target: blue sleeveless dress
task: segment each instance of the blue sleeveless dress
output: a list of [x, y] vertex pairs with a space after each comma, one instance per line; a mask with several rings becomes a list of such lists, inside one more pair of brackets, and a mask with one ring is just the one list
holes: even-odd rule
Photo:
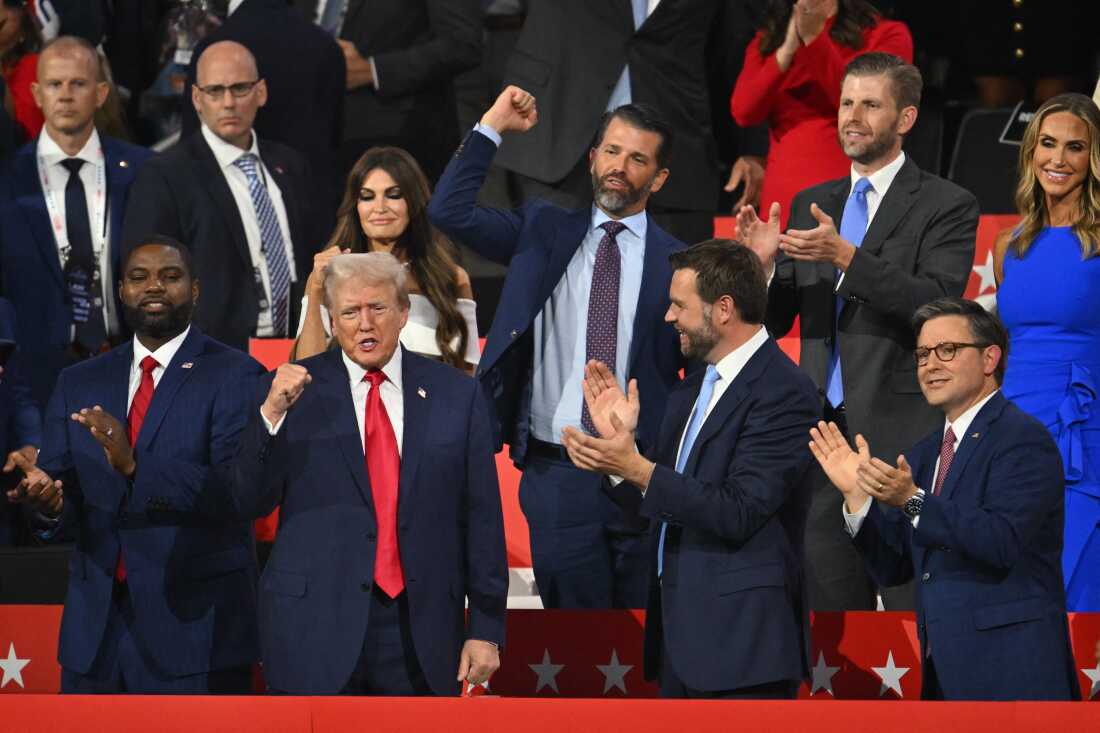
[[1100, 611], [1100, 399], [1100, 255], [1083, 261], [1079, 242], [1070, 227], [1049, 227], [1043, 230], [1021, 260], [1010, 249], [1003, 262], [1004, 280], [997, 292], [998, 311], [1009, 332], [1009, 356], [1003, 388], [1004, 395], [1044, 424], [1055, 438], [1063, 459], [1066, 480], [1063, 570], [1069, 611]]

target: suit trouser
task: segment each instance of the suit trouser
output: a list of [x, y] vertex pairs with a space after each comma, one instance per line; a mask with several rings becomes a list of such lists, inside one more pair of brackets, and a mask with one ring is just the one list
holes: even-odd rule
[[676, 673], [670, 660], [670, 655], [666, 646], [662, 642], [660, 671], [659, 675], [660, 697], [679, 699], [796, 699], [800, 681], [780, 680], [743, 688], [715, 691], [703, 691], [687, 687]]
[[530, 448], [519, 489], [521, 505], [529, 526], [535, 578], [545, 608], [644, 608], [647, 600], [649, 564], [647, 549], [647, 522], [629, 515], [613, 501], [603, 488], [604, 477], [577, 468], [563, 456], [535, 455]]
[[109, 612], [106, 631], [95, 661], [87, 674], [81, 674], [66, 668], [62, 669], [61, 690], [63, 694], [247, 694], [252, 691], [252, 670], [250, 666], [239, 667], [180, 677], [166, 675], [144, 649], [134, 633], [134, 608], [126, 586], [117, 584]]
[[[876, 584], [870, 576], [862, 557], [846, 531], [842, 512], [843, 497], [816, 464], [811, 469], [813, 475], [810, 506], [805, 529], [805, 557], [808, 594], [811, 611], [830, 611], [876, 610]], [[909, 584], [881, 589], [884, 605], [887, 610], [913, 610], [915, 603], [913, 585]], [[826, 410], [825, 420], [835, 422], [847, 438], [851, 441], [844, 413], [835, 411], [829, 406]]]
[[[407, 593], [403, 592], [391, 599], [375, 586], [372, 592], [368, 623], [360, 657], [341, 695], [421, 696], [434, 694], [424, 676], [418, 661], [412, 639]], [[456, 659], [454, 673], [458, 671], [458, 659]], [[459, 691], [456, 682], [455, 695]]]

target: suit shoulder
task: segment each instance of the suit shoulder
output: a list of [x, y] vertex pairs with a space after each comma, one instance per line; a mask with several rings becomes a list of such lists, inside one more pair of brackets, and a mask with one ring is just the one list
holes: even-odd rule
[[478, 384], [477, 380], [459, 369], [436, 360], [427, 358], [413, 353], [407, 353], [407, 357], [425, 377], [440, 387], [451, 393], [463, 394], [475, 390]]
[[267, 370], [254, 357], [240, 350], [227, 345], [209, 336], [202, 334], [204, 340], [203, 351], [204, 356], [217, 359], [221, 368], [234, 369], [246, 372], [260, 373]]
[[828, 181], [803, 189], [796, 194], [792, 200], [791, 210], [788, 214], [794, 213], [796, 205], [806, 200], [813, 201], [819, 201], [826, 195], [832, 193], [837, 187], [850, 185], [850, 177], [846, 176]]
[[922, 188], [926, 188], [930, 193], [934, 193], [935, 197], [942, 200], [964, 202], [976, 209], [978, 205], [976, 197], [971, 192], [951, 181], [920, 169], [920, 180]]
[[785, 390], [801, 392], [816, 402], [818, 396], [816, 386], [809, 374], [801, 368], [779, 347], [778, 343], [773, 340], [769, 342], [774, 349], [766, 368], [763, 373], [762, 378]]
[[149, 158], [153, 157], [154, 153], [151, 149], [133, 144], [120, 139], [105, 136], [102, 138], [103, 146], [117, 156], [139, 162], [143, 162]]
[[997, 422], [1002, 424], [1003, 435], [1010, 439], [1030, 442], [1037, 439], [1043, 442], [1051, 441], [1051, 446], [1055, 445], [1049, 431], [1043, 423], [1011, 401], [1007, 400]]
[[259, 143], [265, 157], [281, 162], [293, 167], [300, 168], [305, 166], [307, 160], [296, 150], [280, 142], [265, 139], [261, 139]]

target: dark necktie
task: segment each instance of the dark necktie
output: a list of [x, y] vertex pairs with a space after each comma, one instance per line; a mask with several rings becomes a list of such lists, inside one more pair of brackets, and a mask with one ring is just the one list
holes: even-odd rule
[[101, 280], [92, 242], [92, 234], [85, 189], [79, 173], [85, 162], [78, 158], [70, 158], [60, 162], [70, 172], [65, 190], [66, 232], [70, 247], [69, 259], [73, 269], [79, 268], [89, 278], [88, 295], [91, 307], [85, 321], [75, 320], [75, 341], [88, 353], [97, 353], [101, 351], [107, 338], [102, 309], [102, 293]]
[[[152, 356], [145, 356], [140, 363], [142, 374], [139, 386], [132, 400], [128, 416], [128, 432], [131, 448], [135, 448], [146, 413], [151, 402], [154, 390], [153, 372], [159, 364]], [[115, 578], [120, 583], [126, 581], [126, 570], [120, 546], [119, 555], [115, 571]]]
[[[626, 228], [621, 222], [607, 221], [599, 226], [605, 232], [597, 249], [592, 277], [587, 317], [585, 362], [596, 360], [604, 363], [613, 374], [616, 370], [619, 298], [621, 267], [620, 251], [615, 237]], [[582, 401], [582, 426], [589, 434], [598, 435], [587, 406]]]
[[954, 445], [956, 438], [952, 428], [948, 427], [944, 435], [940, 453], [939, 467], [937, 473], [934, 486], [933, 495], [939, 495], [942, 489], [943, 484], [952, 464], [955, 453]]
[[396, 436], [381, 398], [380, 387], [387, 377], [379, 370], [367, 372], [363, 379], [371, 384], [366, 403], [364, 427], [366, 465], [370, 481], [378, 529], [374, 573], [374, 583], [392, 599], [400, 594], [405, 586], [397, 534], [397, 520], [400, 462]]

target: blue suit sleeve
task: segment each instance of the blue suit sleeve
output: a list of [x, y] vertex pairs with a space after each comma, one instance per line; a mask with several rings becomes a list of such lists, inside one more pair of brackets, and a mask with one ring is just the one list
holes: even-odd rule
[[501, 264], [508, 264], [517, 248], [524, 218], [518, 212], [478, 206], [477, 197], [496, 151], [496, 144], [482, 133], [474, 131], [468, 135], [446, 168], [437, 185], [428, 208], [429, 217], [434, 225], [450, 236], [459, 240], [479, 254]]
[[281, 503], [284, 495], [288, 468], [288, 451], [286, 447], [288, 428], [287, 421], [293, 419], [293, 410], [283, 417], [283, 423], [275, 436], [270, 435], [260, 414], [260, 408], [267, 394], [275, 374], [269, 373], [259, 381], [254, 397], [247, 410], [245, 427], [242, 433], [237, 455], [231, 466], [229, 483], [231, 499], [239, 516], [255, 519], [267, 516]]
[[873, 501], [867, 516], [853, 541], [864, 558], [864, 563], [870, 574], [880, 586], [899, 585], [910, 581], [914, 575], [910, 539], [912, 527], [909, 518], [898, 509], [881, 507], [877, 501]]
[[479, 385], [475, 385], [469, 409], [467, 436], [465, 524], [467, 553], [466, 560], [466, 585], [469, 608], [467, 638], [493, 642], [503, 649], [504, 643], [508, 577], [507, 559], [501, 502], [487, 407]]
[[37, 539], [47, 542], [63, 542], [73, 538], [83, 506], [83, 496], [73, 460], [69, 438], [70, 415], [73, 411], [68, 404], [66, 374], [63, 370], [48, 403], [43, 423], [42, 443], [37, 466], [53, 479], [61, 481], [64, 495], [62, 512], [57, 522], [38, 527], [35, 532]]

